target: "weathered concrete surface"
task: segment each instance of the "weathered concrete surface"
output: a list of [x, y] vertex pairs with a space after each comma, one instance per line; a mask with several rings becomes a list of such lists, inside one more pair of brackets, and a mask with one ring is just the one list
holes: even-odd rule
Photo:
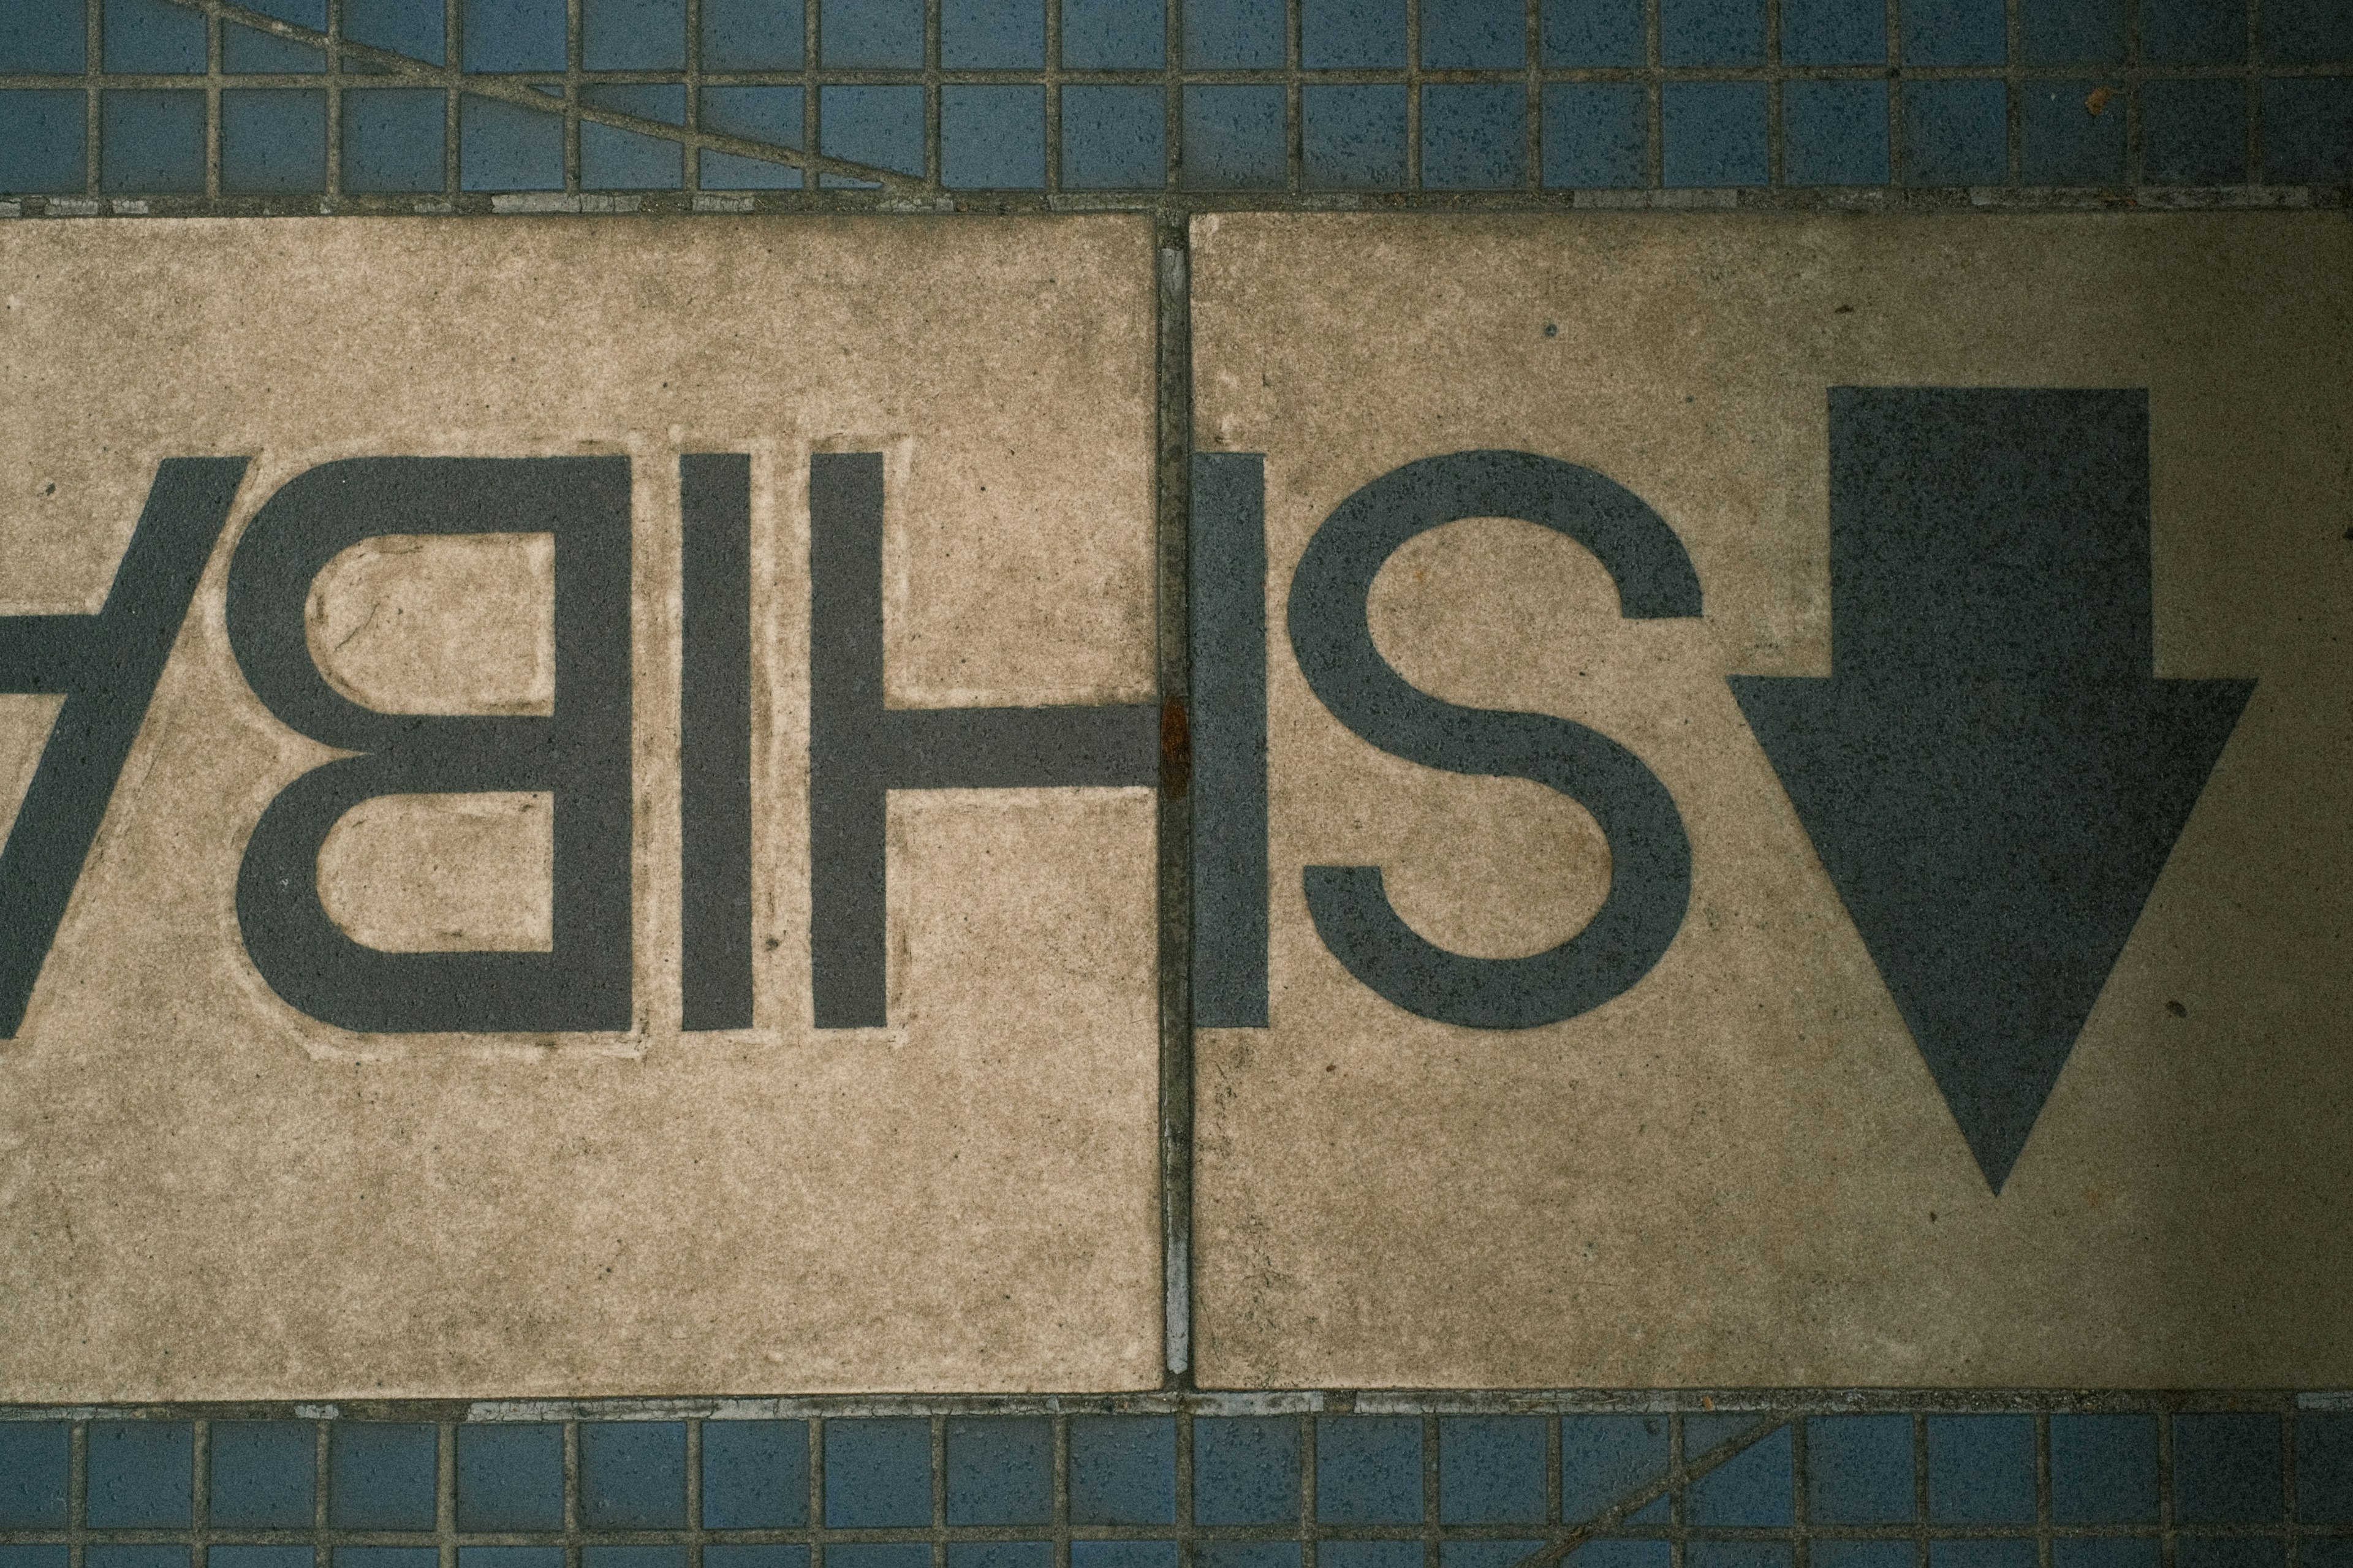
[[[1266, 453], [1273, 926], [1271, 1029], [1205, 1031], [1198, 1039], [1198, 1370], [1207, 1385], [2105, 1384], [2329, 1386], [2353, 1377], [2353, 1100], [2347, 933], [2353, 929], [2353, 226], [2318, 215], [2137, 217], [1205, 217], [1195, 227], [1197, 438], [1201, 449]], [[1825, 388], [1852, 384], [2147, 388], [2152, 435], [2156, 674], [2260, 679], [2001, 1196], [1991, 1194], [1725, 676], [1830, 673]], [[1356, 489], [1409, 459], [1476, 447], [1518, 448], [1592, 467], [1647, 500], [1686, 545], [1706, 595], [1703, 620], [1622, 621], [1603, 569], [1575, 543], [1517, 521], [1463, 521], [1422, 536], [1389, 561], [1370, 602], [1377, 645], [1405, 678], [1450, 701], [1572, 717], [1630, 746], [1672, 792], [1692, 837], [1694, 891], [1681, 936], [1641, 985], [1582, 1017], [1522, 1032], [1457, 1028], [1409, 1015], [1353, 980], [1320, 944], [1301, 894], [1303, 865], [1379, 865], [1400, 915], [1430, 942], [1472, 955], [1529, 954], [1574, 933], [1601, 902], [1609, 853], [1588, 815], [1535, 783], [1461, 778], [1388, 757], [1336, 723], [1304, 683], [1282, 629], [1290, 576], [1316, 525]]]

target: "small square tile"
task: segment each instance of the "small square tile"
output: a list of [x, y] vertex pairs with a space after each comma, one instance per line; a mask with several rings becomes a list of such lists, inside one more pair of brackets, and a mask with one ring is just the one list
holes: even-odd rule
[[565, 1552], [562, 1547], [540, 1546], [460, 1545], [458, 1553], [458, 1568], [564, 1568]]
[[[235, 24], [224, 24], [222, 40], [223, 69], [229, 74], [314, 74], [325, 71], [324, 50]], [[281, 17], [323, 31], [325, 26], [325, 0], [280, 0], [280, 9], [301, 14]]]
[[187, 1545], [175, 1543], [95, 1544], [85, 1547], [84, 1559], [86, 1568], [191, 1568], [191, 1552]]
[[[803, 89], [797, 87], [705, 88], [701, 97], [702, 128], [786, 148], [800, 149], [803, 140]], [[797, 166], [707, 149], [700, 153], [699, 188], [711, 190], [803, 189], [804, 173]], [[806, 1425], [802, 1423], [729, 1423], [706, 1424], [705, 1469], [706, 1510], [713, 1483], [709, 1435], [714, 1426], [735, 1427], [774, 1425], [797, 1432], [798, 1508], [806, 1513]], [[796, 1518], [793, 1524], [806, 1523], [806, 1518]]]
[[1045, 0], [941, 0], [942, 63], [949, 68], [1037, 68], [1045, 64]]
[[[949, 1525], [1032, 1525], [1051, 1522], [1053, 1510], [1053, 1433], [1050, 1420], [1035, 1417], [975, 1417], [951, 1419], [945, 1426], [946, 1521]], [[1016, 92], [1037, 92], [1035, 89], [1012, 89]]]
[[323, 89], [226, 89], [221, 95], [221, 189], [227, 194], [272, 194], [322, 192], [325, 189], [327, 100]]
[[[456, 1467], [456, 1522], [460, 1531], [516, 1531], [560, 1529], [564, 1522], [564, 1431], [560, 1425], [533, 1423], [507, 1425], [461, 1425], [457, 1431]], [[471, 145], [466, 147], [470, 189], [472, 185]], [[506, 1568], [533, 1568], [518, 1562]]]
[[1519, 187], [1526, 183], [1526, 91], [1518, 84], [1451, 84], [1425, 86], [1421, 90], [1422, 185], [1430, 189], [1496, 189]]
[[[681, 1422], [584, 1422], [579, 1428], [580, 1514], [585, 1528], [642, 1530], [675, 1528], [685, 1526], [686, 1427]], [[654, 92], [678, 91], [682, 103], [683, 89], [654, 88]], [[586, 159], [584, 125], [584, 165]]]
[[702, 69], [715, 71], [799, 69], [804, 58], [804, 0], [702, 0], [701, 14]]
[[438, 1568], [439, 1558], [438, 1549], [431, 1546], [409, 1547], [356, 1547], [338, 1546], [332, 1549], [332, 1568]]
[[1789, 1568], [1793, 1556], [1788, 1545], [1780, 1542], [1737, 1540], [1715, 1540], [1694, 1538], [1687, 1543], [1685, 1557], [1687, 1568]]
[[1887, 184], [1890, 167], [1887, 86], [1883, 82], [1791, 80], [1783, 86], [1784, 179], [1792, 186], [1877, 185]]
[[[686, 93], [683, 85], [654, 83], [585, 85], [581, 89], [582, 105], [679, 127], [686, 125]], [[599, 1428], [618, 1425], [635, 1427], [649, 1425], [642, 1423], [600, 1423]], [[589, 1428], [583, 1426], [584, 1437]]]
[[2060, 1524], [2157, 1523], [2158, 1517], [2158, 1436], [2155, 1417], [2131, 1415], [2054, 1415], [2049, 1420], [2049, 1439], [2052, 1519]]
[[1185, 65], [1194, 68], [1237, 68], [1282, 67], [1286, 56], [1284, 7], [1282, 0], [1188, 0], [1182, 9]]
[[2007, 36], [2003, 0], [1901, 0], [1902, 57], [1906, 66], [2000, 65], [2007, 59]]
[[1178, 1557], [1176, 1542], [1171, 1540], [1123, 1540], [1115, 1541], [1073, 1541], [1071, 1545], [1071, 1568], [1177, 1568]]
[[588, 1543], [582, 1547], [581, 1568], [686, 1568], [687, 1552], [683, 1545], [639, 1544], [629, 1545]]
[[[706, 1421], [702, 1427], [702, 1524], [708, 1530], [798, 1528], [808, 1523], [808, 1429], [805, 1421]], [[703, 121], [710, 126], [712, 92], [790, 94], [789, 123], [797, 142], [801, 89], [704, 89]], [[753, 130], [731, 130], [731, 134], [757, 135]]]
[[1323, 1523], [1355, 1524], [1417, 1523], [1422, 1520], [1422, 1426], [1417, 1417], [1324, 1416], [1316, 1418], [1316, 1519]]
[[2023, 57], [2029, 64], [2121, 64], [2125, 58], [2126, 0], [2021, 0], [2021, 41]]
[[943, 184], [955, 189], [1042, 189], [1045, 184], [1045, 132], [1044, 88], [1037, 86], [948, 86], [941, 89], [941, 147]]
[[932, 1552], [928, 1544], [922, 1542], [857, 1542], [830, 1544], [826, 1549], [827, 1568], [932, 1568]]
[[2174, 1563], [2177, 1568], [2282, 1568], [2285, 1562], [2284, 1541], [2276, 1537], [2220, 1537], [2182, 1534], [2176, 1536]]
[[2263, 84], [2263, 178], [2270, 183], [2343, 183], [2353, 179], [2353, 77], [2268, 78]]
[[2127, 110], [2122, 88], [2088, 79], [2063, 80], [2035, 79], [2025, 83], [2022, 89], [2021, 180], [2031, 185], [2118, 185], [2124, 182]]
[[558, 113], [543, 113], [501, 101], [464, 93], [459, 103], [460, 187], [468, 191], [561, 190], [564, 185], [564, 121]]
[[1929, 1519], [1935, 1524], [1986, 1524], [2032, 1523], [2036, 1518], [2033, 1418], [2023, 1415], [1955, 1415], [1926, 1418]]
[[2339, 0], [2264, 0], [2261, 9], [2262, 49], [2266, 59], [2301, 63], [2353, 63], [2353, 10]]
[[[85, 93], [72, 89], [0, 89], [0, 194], [73, 194], [84, 189], [86, 142]], [[0, 1528], [4, 1528], [13, 1482], [5, 1450], [9, 1426], [0, 1427]], [[46, 1430], [50, 1424], [21, 1424], [33, 1430]]]
[[2304, 1524], [2353, 1524], [2353, 1415], [2308, 1414], [2298, 1416], [2296, 1431], [2296, 1519]]
[[1520, 68], [1525, 64], [1525, 11], [1520, 0], [1420, 0], [1420, 51], [1423, 68]]
[[105, 0], [102, 11], [102, 68], [108, 72], [184, 74], [202, 74], [206, 68], [206, 20], [203, 14], [161, 0]]
[[724, 1543], [706, 1542], [702, 1552], [704, 1568], [809, 1568], [810, 1553], [807, 1546], [785, 1543]]
[[1937, 81], [1905, 81], [1901, 89], [1904, 115], [1904, 179], [1907, 184], [1933, 186], [1990, 184], [2005, 180], [2007, 170], [2007, 103], [2005, 84], [1993, 79]]
[[[19, 1530], [61, 1529], [68, 1523], [68, 1509], [70, 1426], [62, 1422], [0, 1422], [0, 1529]], [[0, 93], [0, 180], [5, 180], [13, 149], [6, 134], [12, 123], [8, 116], [12, 100], [35, 96], [28, 92]], [[81, 93], [58, 94], [73, 99], [78, 111]], [[75, 190], [80, 189], [77, 160]], [[0, 185], [12, 190], [26, 187]]]
[[2052, 1544], [2052, 1568], [2158, 1568], [2160, 1554], [2158, 1539], [2154, 1536], [2102, 1536], [2055, 1539]]
[[1935, 1539], [1930, 1542], [1928, 1568], [2035, 1568], [2038, 1560], [2036, 1543], [2031, 1539], [1980, 1539], [1964, 1540]]
[[[677, 189], [682, 185], [683, 152], [680, 142], [654, 135], [584, 121], [580, 126], [581, 186], [587, 190]], [[586, 86], [582, 90], [583, 104], [682, 125], [684, 121], [684, 87], [658, 84]]]
[[2299, 1562], [2302, 1568], [2353, 1568], [2353, 1536], [2307, 1536], [2299, 1542]]
[[1577, 1551], [1569, 1560], [1578, 1568], [1669, 1568], [1672, 1548], [1666, 1541], [1603, 1538], [1595, 1540]]
[[1166, 96], [1159, 88], [1124, 86], [1069, 86], [1061, 91], [1062, 186], [1082, 189], [1160, 188], [1166, 178]]
[[582, 0], [582, 41], [584, 68], [590, 70], [682, 69], [686, 64], [686, 0]]
[[2173, 1419], [2174, 1520], [2184, 1524], [2256, 1523], [2279, 1521], [2284, 1512], [2280, 1420], [2270, 1415], [2204, 1413], [2178, 1415]]
[[1783, 0], [1781, 10], [1781, 59], [1787, 65], [1881, 65], [1887, 61], [1886, 8], [1883, 0]]
[[305, 1422], [215, 1422], [210, 1428], [208, 1519], [212, 1526], [233, 1529], [309, 1529], [314, 1522], [317, 1428]]
[[1545, 1546], [1541, 1540], [1472, 1540], [1451, 1538], [1440, 1542], [1440, 1568], [1511, 1568]]
[[1223, 1525], [1274, 1524], [1296, 1521], [1301, 1514], [1300, 1422], [1289, 1417], [1197, 1418], [1193, 1424], [1193, 1517], [1197, 1524]]
[[315, 1561], [315, 1549], [305, 1545], [215, 1544], [206, 1547], [206, 1568], [311, 1568]]
[[2247, 57], [2247, 7], [2229, 0], [2141, 0], [2140, 45], [2143, 60], [2167, 64], [2201, 63], [2210, 64], [2239, 63]]
[[1280, 86], [1187, 85], [1183, 91], [1183, 183], [1190, 189], [1281, 188], [1286, 182], [1285, 94]]
[[[1639, 85], [1609, 83], [1547, 83], [1543, 89], [1541, 133], [1544, 184], [1554, 188], [1637, 187], [1645, 184], [1648, 134], [1647, 91]], [[1664, 1427], [1660, 1427], [1662, 1463]], [[1599, 1420], [1631, 1419], [1596, 1416]]]
[[1646, 28], [1641, 0], [1543, 0], [1541, 17], [1542, 63], [1547, 67], [1639, 67], [1646, 63]]
[[1670, 187], [1760, 186], [1768, 181], [1766, 130], [1767, 89], [1763, 82], [1670, 82], [1662, 89], [1663, 182]]
[[824, 1426], [825, 1524], [831, 1529], [930, 1525], [932, 1519], [931, 1426], [928, 1420], [918, 1417], [830, 1419]]
[[1444, 1524], [1543, 1523], [1546, 1517], [1546, 1419], [1539, 1416], [1461, 1416], [1441, 1418], [1440, 1425], [1440, 1520]]
[[438, 89], [346, 89], [343, 95], [342, 183], [344, 189], [358, 192], [430, 192], [443, 189], [446, 141], [446, 94]]
[[819, 150], [829, 156], [915, 176], [924, 174], [923, 89], [913, 86], [847, 87], [828, 85], [819, 89]]
[[[1670, 1439], [1668, 1417], [1659, 1415], [1571, 1415], [1561, 1418], [1562, 1522], [1575, 1524], [1588, 1521], [1667, 1474]], [[1547, 174], [1552, 167], [1552, 139], [1547, 126]]]
[[445, 63], [445, 11], [438, 0], [344, 0], [343, 26], [345, 39], [437, 65]]
[[1916, 1555], [1913, 1542], [1907, 1541], [1876, 1540], [1861, 1541], [1827, 1539], [1816, 1536], [1810, 1547], [1810, 1568], [1915, 1568]]
[[1905, 1415], [1818, 1416], [1807, 1420], [1809, 1518], [1816, 1524], [1889, 1524], [1911, 1522], [1915, 1516], [1913, 1422]]
[[1406, 24], [1408, 0], [1302, 0], [1302, 62], [1306, 69], [1402, 67], [1407, 63]]
[[1420, 1542], [1387, 1540], [1366, 1541], [1326, 1538], [1318, 1544], [1318, 1568], [1423, 1568], [1425, 1560]]
[[462, 64], [465, 70], [480, 72], [562, 71], [566, 66], [566, 22], [565, 0], [471, 0], [463, 9]]
[[[426, 1424], [337, 1423], [330, 1427], [329, 1522], [333, 1528], [350, 1530], [430, 1530], [436, 1525], [437, 1429]], [[364, 96], [372, 100], [383, 95], [373, 89]], [[439, 100], [440, 92], [417, 94]], [[388, 1563], [374, 1568], [405, 1568]]]
[[86, 34], [82, 8], [62, 5], [20, 4], [0, 9], [0, 72], [79, 74], [86, 68]]
[[1766, 57], [1766, 9], [1763, 0], [1659, 0], [1662, 59], [1666, 66], [1729, 66], [1763, 64]]
[[1050, 1541], [962, 1542], [948, 1545], [948, 1568], [1052, 1568], [1053, 1546]]
[[1061, 62], [1069, 69], [1162, 69], [1166, 57], [1165, 0], [1062, 0]]
[[1195, 1544], [1194, 1558], [1195, 1568], [1301, 1568], [1302, 1555], [1297, 1542], [1202, 1541]]
[[1081, 1524], [1147, 1525], [1173, 1523], [1176, 1517], [1175, 1468], [1176, 1422], [1168, 1416], [1077, 1416], [1069, 1426], [1069, 1483], [1071, 1521]]
[[822, 63], [828, 68], [916, 68], [923, 65], [924, 32], [923, 0], [820, 0], [819, 51]]
[[[1686, 1490], [1683, 1510], [1686, 1524], [1710, 1526], [1784, 1526], [1793, 1521], [1793, 1443], [1790, 1429], [1785, 1426], [1766, 1436], [1690, 1484]], [[1687, 1460], [1704, 1454], [1716, 1438], [1694, 1430], [1704, 1417], [1685, 1418], [1685, 1452]]]

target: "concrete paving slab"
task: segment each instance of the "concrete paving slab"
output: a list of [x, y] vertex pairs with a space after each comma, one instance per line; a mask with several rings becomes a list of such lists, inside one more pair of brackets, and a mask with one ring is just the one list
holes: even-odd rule
[[[1194, 228], [1196, 425], [1198, 467], [1193, 536], [1247, 540], [1264, 502], [1269, 942], [1262, 1020], [1230, 952], [1198, 1035], [1198, 1369], [1218, 1386], [2029, 1385], [2327, 1386], [2352, 1378], [2353, 1147], [2344, 935], [2353, 925], [2353, 226], [2320, 214], [2148, 216], [1204, 216]], [[1196, 622], [1196, 730], [1247, 802], [1248, 689]], [[1250, 913], [1246, 857], [1198, 922], [1197, 953]], [[1251, 595], [1219, 634], [1247, 647]]]
[[[1153, 756], [1120, 750], [1154, 722], [1153, 259], [1145, 221], [1095, 220], [438, 224], [407, 219], [18, 225], [0, 236], [0, 784], [26, 802], [0, 879], [23, 995], [0, 1056], [0, 1401], [1134, 1388], [1159, 1381]], [[810, 785], [812, 701], [835, 723], [828, 757], [863, 816], [835, 834], [833, 896], [873, 915], [846, 958], [881, 1016], [815, 1026]], [[1101, 775], [1074, 780], [913, 709], [1055, 706], [1111, 717]], [[812, 555], [841, 566], [817, 599], [856, 668], [812, 695]], [[902, 721], [923, 745], [870, 754]]]

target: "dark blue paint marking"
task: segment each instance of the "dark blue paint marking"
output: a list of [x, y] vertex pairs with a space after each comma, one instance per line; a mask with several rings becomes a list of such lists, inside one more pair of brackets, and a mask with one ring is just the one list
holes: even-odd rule
[[1191, 717], [1193, 1020], [1198, 1027], [1265, 1027], [1268, 1020], [1268, 900], [1265, 556], [1262, 458], [1254, 454], [1200, 454], [1193, 459], [1190, 523], [1190, 655], [1194, 700]]
[[1829, 678], [1730, 677], [1733, 692], [1772, 763], [1991, 1189], [2001, 1189], [2254, 684], [2252, 680], [2153, 679], [2147, 394], [2136, 391], [1831, 388], [1829, 400], [1833, 676]]
[[682, 910], [682, 1027], [691, 1031], [749, 1028], [754, 1014], [752, 900], [750, 460], [744, 455], [700, 454], [681, 457], [682, 592], [681, 724]]

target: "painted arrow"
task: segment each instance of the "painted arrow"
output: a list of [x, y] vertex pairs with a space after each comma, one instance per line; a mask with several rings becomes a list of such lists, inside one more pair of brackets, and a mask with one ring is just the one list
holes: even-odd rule
[[1735, 696], [1782, 783], [1990, 1187], [2000, 1193], [2255, 682], [2153, 678], [2147, 394], [2136, 391], [1832, 388], [1829, 402], [1832, 676], [1829, 678], [1729, 677]]

